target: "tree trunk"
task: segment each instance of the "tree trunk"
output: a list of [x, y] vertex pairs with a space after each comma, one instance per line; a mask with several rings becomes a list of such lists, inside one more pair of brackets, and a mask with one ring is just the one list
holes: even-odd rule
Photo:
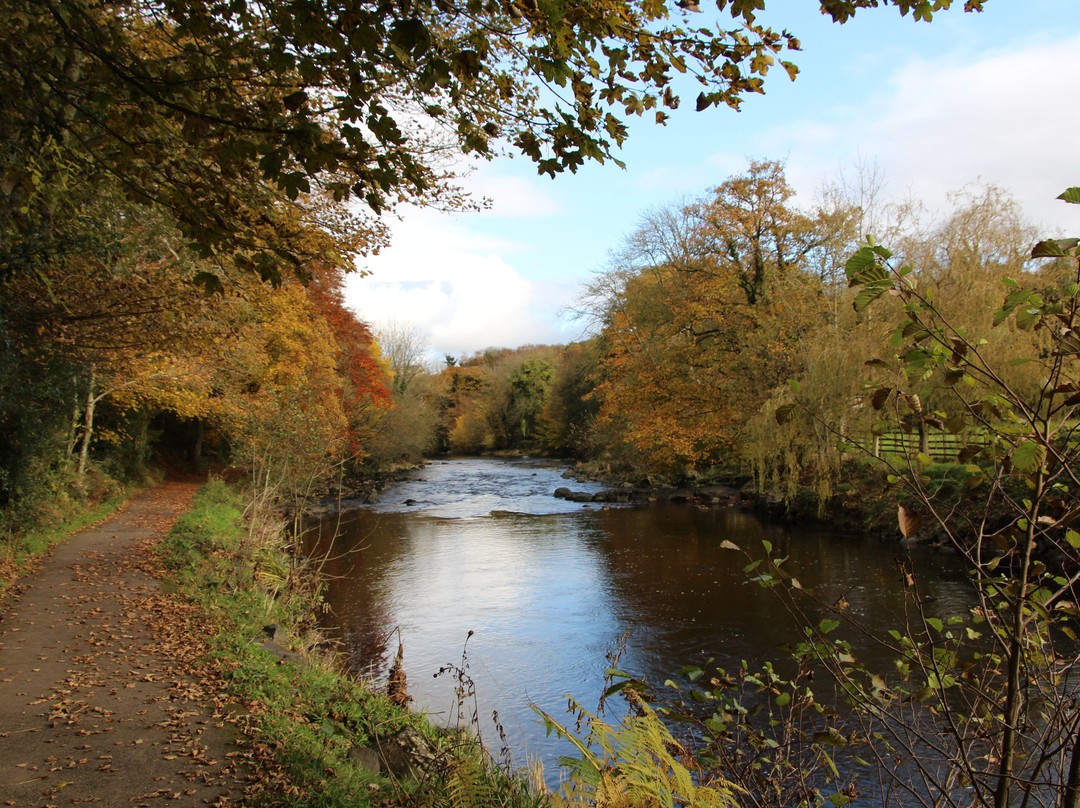
[[76, 375], [73, 379], [73, 393], [71, 417], [65, 449], [66, 451], [65, 458], [70, 460], [74, 454], [79, 436], [79, 426], [82, 414], [78, 400], [78, 379]]
[[1068, 777], [1062, 797], [1062, 808], [1080, 808], [1080, 733], [1075, 738], [1070, 763]]
[[1003, 714], [1000, 754], [993, 808], [1008, 808], [1014, 774], [1013, 770], [1016, 744], [1020, 731], [1025, 702], [1021, 679], [1022, 657], [1024, 653], [1026, 624], [1025, 611], [1030, 598], [1029, 585], [1035, 541], [1035, 526], [1038, 522], [1039, 508], [1044, 492], [1044, 474], [1040, 472], [1036, 480], [1032, 498], [1033, 505], [1028, 509], [1024, 551], [1016, 585], [1018, 590], [1012, 605], [1012, 622], [1006, 637], [1007, 651], [1007, 682]]
[[94, 411], [97, 400], [94, 394], [95, 380], [95, 369], [92, 363], [89, 369], [89, 380], [83, 420], [83, 433], [81, 439], [79, 458], [76, 471], [79, 476], [84, 474], [87, 466], [90, 444], [92, 439]]
[[147, 412], [143, 412], [139, 419], [138, 426], [134, 436], [134, 459], [140, 469], [149, 457], [148, 434], [150, 419], [150, 414]]
[[205, 425], [201, 418], [197, 418], [195, 423], [196, 427], [195, 439], [191, 448], [190, 457], [191, 462], [197, 466], [201, 460], [203, 446], [205, 434]]

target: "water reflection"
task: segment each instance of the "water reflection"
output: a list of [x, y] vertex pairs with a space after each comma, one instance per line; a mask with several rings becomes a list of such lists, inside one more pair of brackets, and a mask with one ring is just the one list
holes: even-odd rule
[[620, 667], [658, 684], [683, 665], [713, 657], [725, 665], [779, 658], [778, 646], [793, 640], [795, 628], [775, 596], [747, 581], [744, 556], [720, 545], [727, 540], [759, 553], [762, 540], [769, 540], [799, 580], [827, 602], [844, 596], [854, 614], [874, 626], [894, 625], [903, 602], [896, 559], [914, 562], [932, 608], [944, 616], [967, 608], [968, 591], [962, 575], [935, 551], [919, 551], [912, 560], [900, 546], [835, 535], [821, 529], [768, 524], [735, 509], [700, 509], [679, 504], [617, 509], [586, 508], [551, 497], [553, 489], [565, 483], [557, 466], [531, 461], [468, 460], [432, 466], [384, 496], [381, 505], [322, 523], [318, 553], [327, 553], [333, 625], [345, 643], [354, 670], [366, 675], [383, 675], [401, 636], [410, 690], [420, 708], [452, 720], [454, 680], [433, 675], [446, 663], [459, 662], [468, 633], [468, 673], [476, 681], [481, 716], [498, 710], [519, 764], [528, 752], [550, 762], [566, 751], [544, 735], [528, 705], [531, 701], [558, 715], [567, 693], [593, 706], [602, 688], [605, 657], [625, 628], [630, 639]]

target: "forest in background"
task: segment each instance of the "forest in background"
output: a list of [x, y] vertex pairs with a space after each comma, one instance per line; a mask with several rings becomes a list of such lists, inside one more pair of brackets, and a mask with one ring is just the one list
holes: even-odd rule
[[[905, 404], [890, 414], [873, 405], [871, 395], [884, 371], [868, 362], [896, 354], [902, 300], [892, 299], [868, 311], [854, 308], [859, 289], [851, 285], [844, 266], [868, 234], [889, 245], [956, 326], [985, 346], [1006, 368], [1007, 382], [1023, 394], [1033, 394], [1041, 382], [1040, 371], [1028, 362], [1032, 348], [1015, 321], [994, 321], [1012, 278], [1041, 290], [1061, 283], [1067, 267], [1030, 258], [1038, 232], [1007, 193], [996, 187], [973, 185], [953, 193], [949, 210], [931, 213], [916, 200], [881, 199], [881, 179], [869, 168], [825, 187], [812, 204], [798, 204], [779, 161], [752, 161], [746, 170], [697, 198], [649, 210], [583, 292], [577, 310], [594, 335], [573, 345], [491, 349], [463, 358], [446, 357], [446, 368], [423, 372], [417, 331], [397, 328], [386, 344], [414, 345], [407, 381], [399, 357], [395, 369], [399, 401], [412, 396], [412, 411], [425, 414], [431, 450], [454, 453], [510, 451], [560, 455], [584, 461], [593, 472], [638, 483], [748, 478], [786, 498], [806, 489], [825, 502], [834, 492], [842, 463], [902, 447], [900, 454], [924, 452], [949, 461], [976, 431], [940, 415], [952, 390], [936, 379], [922, 385], [919, 411]], [[777, 423], [776, 414], [794, 402], [793, 388], [816, 417]]]
[[[571, 345], [492, 348], [430, 367], [419, 326], [388, 324], [377, 334], [345, 306], [341, 291], [358, 230], [343, 209], [326, 199], [281, 200], [314, 252], [338, 258], [308, 264], [306, 282], [285, 276], [274, 286], [220, 259], [204, 260], [186, 245], [170, 219], [127, 201], [106, 184], [85, 198], [52, 182], [34, 187], [43, 220], [17, 223], [38, 230], [34, 271], [9, 273], [0, 312], [4, 329], [0, 495], [11, 525], [64, 508], [69, 498], [98, 497], [117, 479], [141, 476], [154, 464], [190, 469], [236, 466], [288, 498], [321, 494], [330, 483], [414, 465], [435, 454], [528, 453], [572, 458], [597, 475], [647, 484], [746, 479], [784, 499], [812, 490], [822, 506], [830, 500], [845, 459], [880, 453], [882, 436], [912, 433], [911, 452], [966, 438], [948, 418], [931, 416], [951, 390], [937, 382], [921, 391], [921, 411], [908, 407], [894, 423], [869, 401], [875, 371], [867, 361], [895, 352], [895, 319], [902, 303], [859, 312], [843, 265], [868, 233], [889, 244], [961, 328], [999, 353], [1018, 391], [1039, 386], [1014, 321], [995, 323], [993, 315], [1009, 277], [1046, 287], [1061, 281], [1056, 265], [1036, 266], [1030, 257], [1037, 231], [1001, 189], [976, 185], [957, 191], [944, 215], [930, 215], [917, 200], [881, 200], [881, 178], [868, 168], [826, 187], [811, 205], [798, 205], [779, 161], [756, 161], [702, 196], [649, 210], [583, 291], [577, 310], [594, 336]], [[816, 417], [777, 423], [776, 412], [790, 406], [796, 388]], [[189, 281], [202, 271], [221, 280], [212, 294]]]
[[[680, 92], [696, 87], [696, 110], [738, 105], [746, 95], [763, 92], [770, 69], [793, 79], [798, 38], [756, 20], [758, 4], [717, 2], [717, 27], [694, 27], [699, 7], [665, 3], [471, 4], [464, 10], [439, 3], [311, 4], [300, 14], [291, 5], [195, 0], [97, 2], [93, 0], [17, 0], [0, 11], [0, 398], [0, 506], [7, 535], [156, 466], [238, 465], [263, 485], [297, 497], [321, 490], [328, 479], [416, 461], [430, 451], [538, 451], [595, 459], [612, 471], [671, 476], [699, 473], [747, 444], [742, 423], [800, 363], [785, 354], [792, 341], [816, 329], [810, 264], [843, 247], [839, 226], [790, 209], [780, 166], [766, 162], [727, 182], [716, 197], [671, 211], [673, 234], [640, 235], [583, 304], [599, 326], [594, 341], [568, 347], [490, 352], [420, 375], [342, 305], [342, 277], [388, 240], [382, 216], [402, 203], [462, 209], [477, 203], [464, 197], [448, 167], [460, 154], [521, 153], [549, 176], [590, 162], [611, 162], [628, 133], [625, 120], [646, 115], [660, 123], [680, 105]], [[878, 2], [821, 3], [821, 11], [840, 23]], [[950, 2], [885, 3], [926, 22]], [[771, 195], [757, 233], [741, 215]], [[780, 295], [774, 284], [797, 286], [792, 296]]]

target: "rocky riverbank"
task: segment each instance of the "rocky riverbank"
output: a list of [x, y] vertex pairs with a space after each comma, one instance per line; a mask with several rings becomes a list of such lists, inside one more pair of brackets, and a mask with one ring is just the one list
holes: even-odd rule
[[744, 502], [743, 494], [737, 489], [720, 485], [709, 486], [673, 487], [657, 487], [653, 488], [631, 487], [608, 488], [598, 492], [575, 491], [568, 487], [557, 488], [553, 493], [553, 497], [581, 503], [626, 504], [642, 504], [652, 502], [667, 502], [685, 504], [732, 505]]

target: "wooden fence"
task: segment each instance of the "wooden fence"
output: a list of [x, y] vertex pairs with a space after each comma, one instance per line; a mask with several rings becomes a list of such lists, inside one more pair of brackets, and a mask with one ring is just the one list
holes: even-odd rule
[[[975, 445], [984, 445], [989, 441], [985, 435], [977, 434], [953, 434], [931, 430], [928, 436], [928, 454], [933, 460], [946, 462], [955, 461], [960, 450], [966, 446]], [[917, 454], [921, 450], [918, 432], [906, 433], [901, 430], [874, 437], [874, 454], [879, 457], [886, 454], [903, 455]]]

